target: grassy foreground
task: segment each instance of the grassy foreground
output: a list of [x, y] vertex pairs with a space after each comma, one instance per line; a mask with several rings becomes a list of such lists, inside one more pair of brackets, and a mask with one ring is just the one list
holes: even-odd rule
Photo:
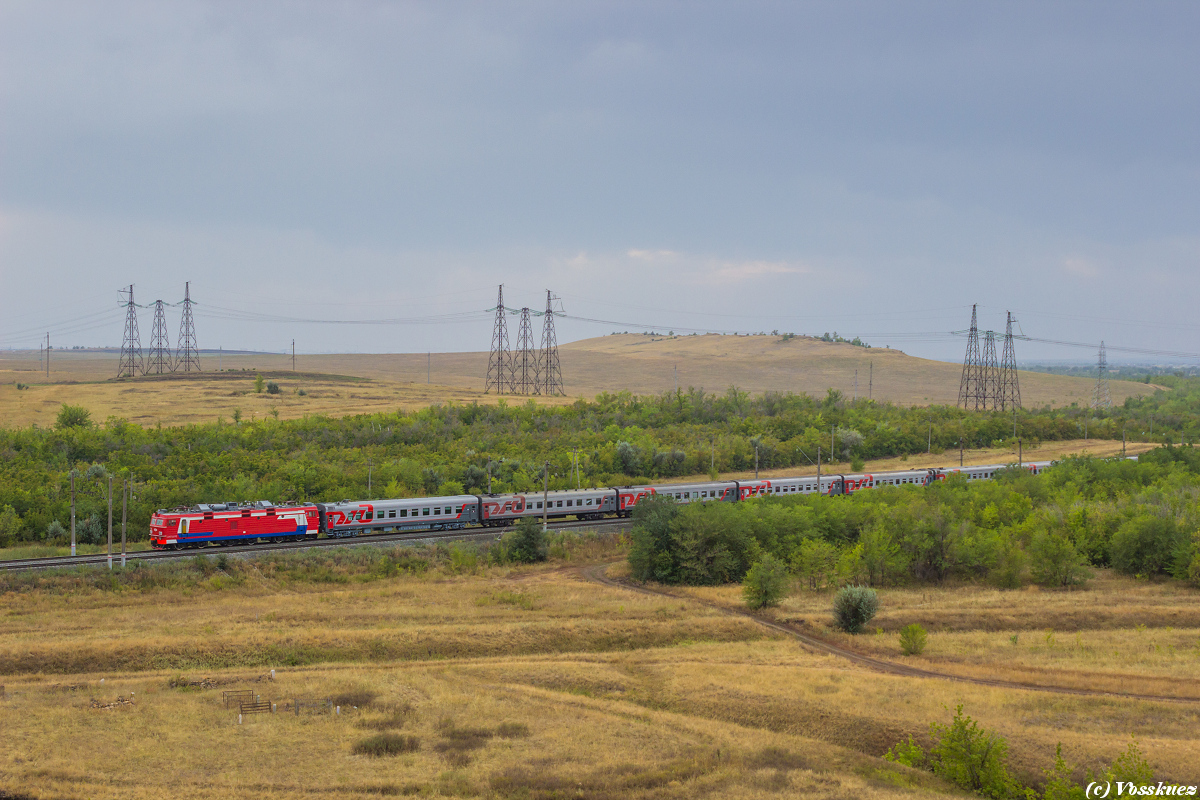
[[[880, 759], [891, 744], [910, 734], [920, 738], [956, 704], [1009, 739], [1013, 771], [1032, 784], [1051, 763], [1057, 741], [1071, 763], [1094, 768], [1110, 762], [1135, 737], [1160, 778], [1200, 782], [1194, 735], [1200, 704], [1058, 695], [880, 674], [830, 656], [817, 655], [746, 618], [722, 613], [720, 605], [741, 606], [736, 587], [691, 590], [681, 597], [653, 596], [589, 581], [579, 567], [621, 559], [621, 540], [591, 538], [559, 549], [552, 562], [534, 567], [484, 566], [466, 553], [436, 553], [421, 563], [394, 550], [359, 548], [321, 558], [182, 563], [150, 580], [121, 580], [105, 589], [79, 572], [7, 583], [0, 613], [0, 731], [0, 790], [42, 798], [476, 796], [526, 798], [854, 797], [887, 798], [955, 792], [933, 777]], [[929, 649], [911, 661], [930, 669], [985, 675], [1066, 671], [1073, 682], [1096, 676], [1195, 686], [1200, 611], [1194, 593], [1104, 576], [1085, 592], [1003, 592], [974, 588], [882, 590], [881, 633], [842, 639], [853, 647], [899, 660], [894, 629], [915, 619], [931, 629]], [[249, 715], [239, 726], [235, 709], [223, 707], [221, 691], [246, 688], [284, 708], [296, 700], [332, 700], [343, 712]], [[777, 613], [812, 630], [825, 629], [829, 594], [794, 594]]]

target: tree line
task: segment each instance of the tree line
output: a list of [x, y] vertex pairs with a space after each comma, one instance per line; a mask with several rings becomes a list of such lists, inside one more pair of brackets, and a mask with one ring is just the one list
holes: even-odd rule
[[916, 408], [847, 398], [835, 390], [820, 397], [776, 392], [753, 397], [734, 386], [719, 395], [692, 388], [645, 398], [622, 392], [555, 408], [528, 403], [436, 405], [417, 411], [333, 418], [316, 416], [295, 420], [219, 420], [210, 424], [145, 428], [114, 418], [97, 424], [83, 407], [64, 406], [53, 428], [0, 429], [0, 544], [58, 538], [69, 522], [70, 474], [77, 473], [78, 516], [91, 532], [108, 514], [97, 483], [86, 475], [95, 464], [135, 484], [130, 521], [133, 534], [144, 538], [153, 509], [222, 500], [320, 500], [539, 490], [546, 470], [554, 489], [583, 486], [621, 485], [691, 475], [753, 469], [756, 451], [762, 469], [810, 466], [817, 458], [855, 470], [866, 459], [972, 447], [1012, 444], [1014, 426], [1027, 445], [1081, 436], [1086, 425], [1090, 436], [1147, 440], [1192, 441], [1200, 415], [1200, 380], [1171, 378], [1171, 388], [1103, 412], [1075, 408], [1026, 410], [1016, 414], [965, 411], [943, 406]]

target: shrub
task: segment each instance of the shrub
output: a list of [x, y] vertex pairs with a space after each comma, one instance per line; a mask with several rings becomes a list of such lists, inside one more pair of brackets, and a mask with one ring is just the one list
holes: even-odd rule
[[255, 379], [254, 384], [254, 389], [255, 393], [263, 393], [265, 386], [265, 381], [262, 375], [258, 374]]
[[902, 628], [899, 635], [901, 648], [905, 655], [920, 655], [926, 646], [927, 636], [925, 629], [917, 623], [913, 623]]
[[59, 429], [64, 429], [82, 427], [90, 427], [92, 424], [89, 411], [81, 406], [74, 406], [63, 403], [57, 416], [56, 424]]
[[1142, 754], [1136, 740], [1131, 740], [1126, 751], [1119, 756], [1114, 761], [1105, 774], [1105, 779], [1114, 782], [1118, 781], [1143, 785], [1149, 785], [1154, 783], [1153, 771]]
[[532, 563], [546, 560], [548, 551], [548, 544], [546, 534], [542, 529], [542, 520], [530, 517], [523, 517], [514, 527], [513, 531], [506, 536], [509, 555], [513, 560], [523, 563]]
[[56, 545], [62, 545], [68, 541], [69, 533], [62, 524], [57, 520], [52, 520], [47, 527], [46, 540], [47, 544]]
[[1086, 560], [1065, 537], [1050, 532], [1039, 532], [1034, 538], [1030, 547], [1030, 571], [1034, 580], [1041, 585], [1067, 587], [1084, 583], [1094, 575], [1086, 565]]
[[633, 524], [628, 558], [633, 579], [641, 581], [652, 580], [667, 583], [674, 583], [677, 570], [671, 542], [671, 526], [680, 509], [672, 497], [658, 495], [647, 498], [636, 505], [632, 514]]
[[769, 606], [776, 606], [786, 593], [790, 579], [789, 574], [783, 562], [768, 553], [749, 569], [743, 583], [743, 596], [748, 606], [754, 610]]
[[0, 547], [7, 547], [11, 546], [18, 540], [22, 525], [22, 521], [20, 517], [17, 513], [11, 506], [5, 505], [0, 510]]
[[417, 751], [421, 744], [416, 736], [387, 733], [382, 733], [356, 742], [351, 749], [353, 754], [377, 757], [398, 755]]
[[1188, 536], [1171, 517], [1141, 516], [1130, 520], [1121, 525], [1113, 535], [1110, 547], [1112, 565], [1118, 570], [1127, 574], [1148, 576], [1166, 572], [1172, 567], [1181, 545], [1187, 543]]
[[281, 393], [281, 389], [278, 383], [274, 381], [266, 381], [266, 391], [268, 394], [277, 395]]
[[307, 396], [307, 393], [308, 394], [306, 390], [302, 388], [301, 388], [296, 391], [298, 396]]
[[960, 703], [949, 726], [933, 723], [929, 729], [935, 743], [928, 756], [935, 774], [964, 789], [992, 798], [1006, 798], [1012, 794], [1016, 784], [1007, 771], [1007, 741], [997, 733], [980, 728], [970, 717], [964, 715]]
[[877, 613], [879, 605], [877, 594], [872, 588], [861, 586], [848, 586], [842, 588], [835, 597], [834, 608], [835, 623], [847, 633], [856, 634], [862, 631], [864, 627]]

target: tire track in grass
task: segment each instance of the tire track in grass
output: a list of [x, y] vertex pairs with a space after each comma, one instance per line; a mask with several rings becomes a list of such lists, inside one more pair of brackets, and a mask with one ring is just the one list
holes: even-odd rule
[[691, 596], [676, 594], [662, 589], [611, 578], [606, 573], [611, 564], [601, 564], [579, 569], [585, 579], [611, 587], [700, 604], [729, 615], [747, 618], [762, 626], [789, 636], [808, 648], [817, 652], [836, 656], [878, 671], [904, 677], [947, 680], [995, 688], [1022, 690], [1090, 697], [1193, 704], [1200, 703], [1200, 698], [1177, 697], [1094, 690], [957, 675], [904, 665], [864, 654], [798, 630], [792, 626], [766, 619], [753, 613], [706, 602]]

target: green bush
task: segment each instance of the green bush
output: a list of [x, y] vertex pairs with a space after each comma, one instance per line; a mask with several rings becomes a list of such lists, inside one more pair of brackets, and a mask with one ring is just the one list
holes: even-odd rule
[[377, 757], [398, 755], [417, 751], [420, 747], [419, 739], [415, 736], [389, 733], [382, 733], [356, 742], [351, 749], [353, 754]]
[[281, 393], [281, 389], [278, 383], [274, 381], [266, 381], [266, 391], [268, 394], [277, 395]]
[[902, 652], [906, 655], [920, 655], [926, 646], [927, 634], [924, 628], [915, 622], [902, 628], [899, 635]]
[[546, 534], [542, 528], [542, 521], [536, 518], [525, 517], [518, 521], [511, 532], [505, 537], [509, 555], [515, 561], [522, 563], [532, 563], [546, 560], [548, 552], [548, 544]]
[[262, 375], [258, 374], [255, 379], [254, 384], [254, 391], [259, 394], [263, 393], [265, 386], [265, 381]]
[[1045, 586], [1068, 587], [1084, 583], [1094, 575], [1086, 564], [1086, 560], [1064, 536], [1043, 531], [1035, 535], [1030, 546], [1030, 572], [1035, 582]]
[[877, 594], [872, 588], [860, 586], [848, 586], [842, 588], [835, 597], [834, 608], [835, 623], [847, 633], [856, 634], [862, 631], [864, 627], [877, 613], [879, 605]]
[[950, 725], [932, 724], [930, 730], [934, 744], [929, 753], [929, 761], [935, 774], [962, 788], [990, 798], [1006, 798], [1015, 793], [1016, 783], [1007, 771], [1007, 741], [997, 733], [980, 728], [970, 717], [964, 715], [960, 703]]
[[89, 411], [81, 406], [74, 406], [63, 403], [57, 416], [56, 425], [59, 430], [73, 428], [90, 427], [92, 424]]
[[0, 509], [0, 547], [9, 547], [19, 540], [22, 525], [22, 521], [16, 511], [11, 506], [5, 505]]
[[1122, 524], [1113, 535], [1110, 547], [1110, 556], [1113, 567], [1126, 574], [1151, 576], [1167, 572], [1173, 567], [1178, 552], [1189, 542], [1189, 538], [1172, 517], [1138, 516]]
[[754, 610], [770, 606], [776, 606], [785, 595], [790, 581], [790, 576], [783, 562], [768, 553], [750, 568], [743, 582], [743, 596], [748, 606]]

